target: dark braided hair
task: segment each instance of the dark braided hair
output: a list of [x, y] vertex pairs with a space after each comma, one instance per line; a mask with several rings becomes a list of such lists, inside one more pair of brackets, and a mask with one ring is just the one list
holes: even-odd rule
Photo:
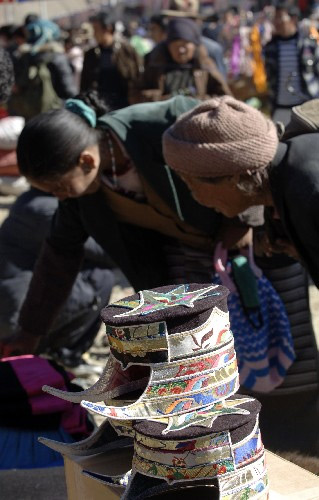
[[86, 92], [83, 92], [77, 95], [75, 98], [81, 100], [95, 111], [97, 117], [99, 117], [111, 111], [112, 109], [111, 105], [104, 100], [99, 95], [97, 91], [90, 91]]

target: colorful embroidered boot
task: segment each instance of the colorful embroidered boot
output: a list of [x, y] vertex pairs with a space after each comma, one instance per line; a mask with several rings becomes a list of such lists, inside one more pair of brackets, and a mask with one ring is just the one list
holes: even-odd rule
[[[239, 387], [237, 367], [232, 334], [229, 329], [229, 318], [227, 308], [227, 289], [220, 286], [206, 286], [194, 284], [181, 286], [176, 288], [166, 287], [149, 291], [142, 291], [137, 295], [111, 305], [102, 311], [102, 317], [105, 322], [112, 356], [120, 362], [124, 369], [133, 365], [149, 366], [151, 371], [148, 383], [140, 397], [132, 405], [120, 407], [108, 401], [108, 405], [96, 404], [85, 400], [81, 404], [85, 407], [104, 416], [122, 420], [149, 419], [166, 419], [168, 423], [168, 432], [175, 424], [176, 418], [168, 418], [187, 413], [189, 420], [194, 416], [189, 413], [205, 408], [210, 411], [208, 416], [204, 415], [202, 419], [212, 418], [222, 413], [234, 411], [233, 405], [225, 402], [227, 398], [235, 393]], [[127, 398], [132, 399], [128, 394]]]
[[[147, 498], [139, 489], [139, 483], [147, 481], [152, 490], [154, 482], [164, 491], [176, 488], [175, 482], [181, 488], [194, 486], [188, 482], [195, 482], [198, 488], [204, 485], [210, 488], [219, 487], [219, 498], [226, 499], [241, 498], [243, 487], [250, 498], [266, 497], [267, 489], [262, 447], [259, 435], [257, 417], [260, 407], [254, 399], [234, 396], [239, 386], [237, 366], [232, 334], [229, 329], [229, 318], [227, 306], [227, 291], [224, 287], [193, 284], [176, 287], [169, 286], [142, 292], [105, 308], [102, 314], [109, 340], [111, 353], [107, 368], [98, 383], [90, 389], [77, 394], [78, 400], [84, 396], [88, 400], [81, 402], [83, 406], [112, 420], [112, 426], [117, 421], [120, 427], [125, 423], [132, 425], [135, 432], [133, 470], [125, 498]], [[245, 460], [243, 465], [236, 463], [235, 453], [252, 445], [256, 456], [253, 465]], [[186, 450], [186, 455], [174, 457], [177, 449], [165, 450], [165, 446], [182, 446], [195, 438], [203, 445], [192, 450]], [[123, 484], [129, 478], [128, 473], [125, 478], [105, 478], [106, 482]], [[152, 439], [152, 446], [144, 446], [143, 438]], [[145, 369], [150, 370], [149, 380], [145, 385]], [[139, 378], [134, 369], [142, 369]], [[49, 391], [61, 397], [61, 392]], [[62, 398], [71, 400], [69, 393]], [[226, 463], [215, 459], [221, 456]], [[103, 400], [106, 404], [94, 404]], [[192, 456], [196, 462], [192, 466]]]
[[[181, 489], [192, 483], [209, 486], [218, 485], [220, 499], [224, 500], [252, 498], [267, 498], [268, 488], [264, 449], [262, 444], [258, 422], [258, 414], [260, 410], [260, 405], [255, 399], [243, 406], [249, 411], [248, 415], [234, 415], [221, 416], [215, 421], [210, 429], [199, 426], [194, 426], [163, 436], [164, 425], [156, 422], [142, 421], [135, 424], [134, 457], [131, 478], [122, 500], [141, 500], [150, 496], [150, 492], [145, 487], [146, 483], [151, 491], [160, 486], [161, 493], [175, 489], [178, 484]], [[157, 481], [152, 482], [149, 477]]]

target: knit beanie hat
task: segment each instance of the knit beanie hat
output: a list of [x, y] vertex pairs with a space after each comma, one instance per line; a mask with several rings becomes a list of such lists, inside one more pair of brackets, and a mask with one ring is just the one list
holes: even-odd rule
[[251, 172], [264, 168], [271, 162], [275, 155], [278, 144], [277, 130], [272, 121], [268, 119], [259, 111], [229, 96], [214, 98], [206, 101], [181, 116], [163, 135], [163, 149], [165, 160], [170, 167], [178, 172], [200, 177], [212, 177], [229, 176]]
[[167, 44], [175, 40], [183, 40], [194, 43], [196, 45], [200, 45], [200, 33], [198, 27], [195, 22], [189, 19], [180, 18], [176, 18], [171, 20], [168, 25], [167, 34]]

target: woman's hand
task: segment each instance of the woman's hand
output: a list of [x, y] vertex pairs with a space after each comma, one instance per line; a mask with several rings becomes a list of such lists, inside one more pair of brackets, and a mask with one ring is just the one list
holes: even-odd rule
[[27, 354], [34, 354], [40, 342], [40, 338], [23, 331], [19, 330], [18, 332], [6, 339], [0, 340], [0, 358], [4, 357], [17, 356]]

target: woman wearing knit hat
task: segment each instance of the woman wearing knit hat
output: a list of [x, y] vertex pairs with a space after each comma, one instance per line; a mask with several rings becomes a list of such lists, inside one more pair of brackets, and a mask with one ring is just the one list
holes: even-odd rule
[[[230, 97], [226, 96], [206, 101], [183, 115], [163, 135], [163, 151], [167, 164], [183, 178], [197, 201], [228, 216], [232, 216], [252, 205], [264, 205], [270, 252], [275, 250], [298, 256], [319, 289], [319, 133], [291, 134], [288, 140], [278, 141], [276, 126], [260, 112]], [[271, 258], [263, 257], [262, 264], [264, 273], [272, 282], [284, 302], [291, 325], [296, 357], [283, 385], [269, 395], [260, 398], [263, 406], [262, 418], [264, 433], [268, 435], [266, 446], [285, 450], [289, 442], [294, 449], [304, 449], [303, 444], [307, 443], [308, 453], [316, 440], [314, 436], [318, 420], [318, 386], [319, 374], [317, 358], [318, 347], [312, 327], [308, 293], [308, 276], [299, 263], [283, 255], [275, 254]]]
[[170, 21], [167, 28], [167, 36], [166, 40], [158, 44], [145, 59], [145, 70], [141, 84], [141, 88], [145, 89], [142, 93], [142, 100], [161, 94], [162, 99], [178, 94], [195, 96], [204, 99], [208, 96], [232, 94], [224, 78], [213, 61], [208, 55], [206, 48], [201, 43], [200, 31], [197, 25], [193, 20], [184, 18], [175, 18]]
[[285, 232], [286, 241], [277, 241], [277, 251], [287, 249], [287, 253], [294, 256], [300, 256], [319, 289], [319, 268], [318, 255], [319, 251], [318, 212], [319, 180], [319, 134], [306, 134], [294, 137], [285, 142], [279, 142], [276, 126], [260, 112], [229, 96], [225, 96], [208, 100], [182, 116], [163, 135], [163, 149], [165, 158], [170, 167], [182, 177], [192, 192], [194, 198], [203, 205], [214, 209], [229, 217], [234, 216], [253, 205], [263, 205], [271, 209], [275, 219], [280, 219]]

